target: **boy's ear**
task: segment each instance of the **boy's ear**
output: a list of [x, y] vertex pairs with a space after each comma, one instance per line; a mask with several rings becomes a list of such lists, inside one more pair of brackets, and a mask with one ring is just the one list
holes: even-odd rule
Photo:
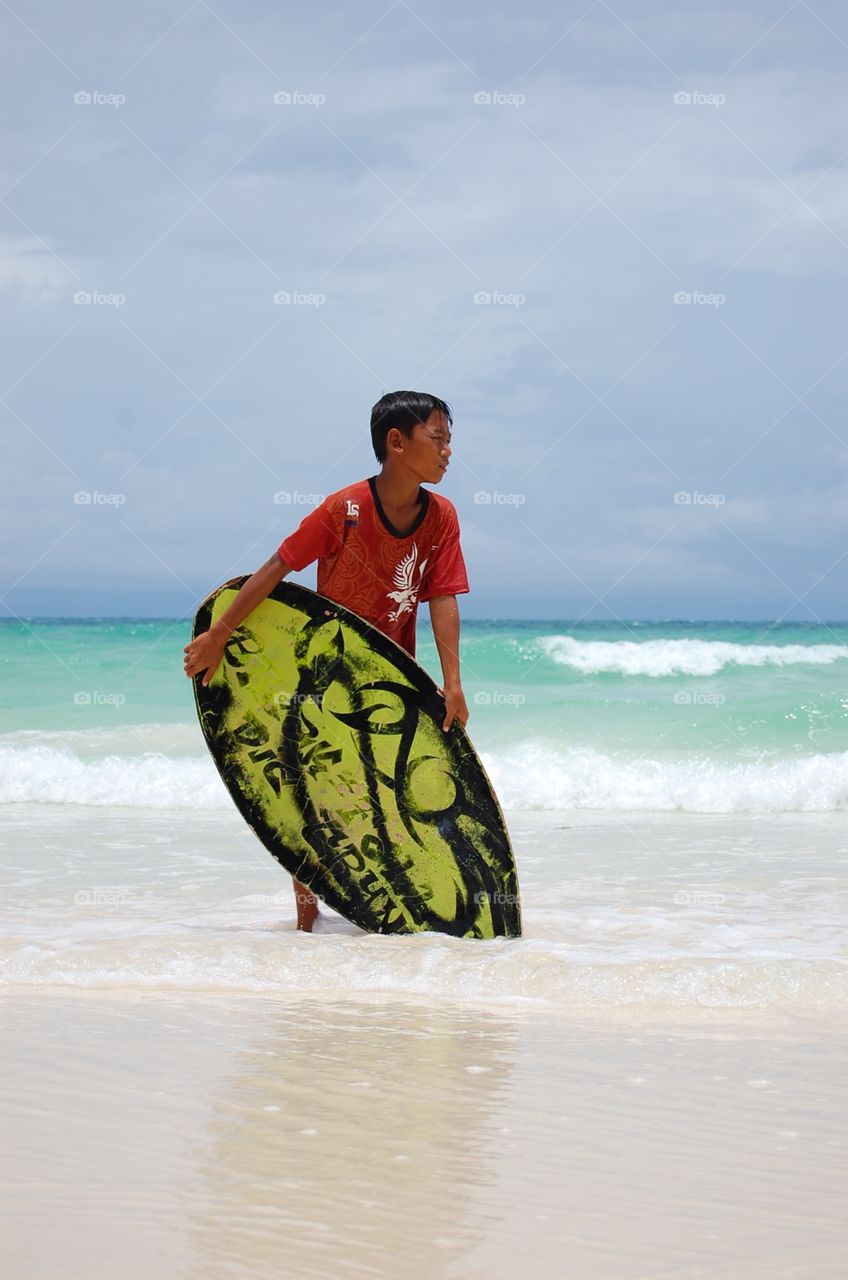
[[387, 434], [386, 439], [387, 448], [396, 451], [403, 448], [403, 434], [399, 428], [390, 428]]

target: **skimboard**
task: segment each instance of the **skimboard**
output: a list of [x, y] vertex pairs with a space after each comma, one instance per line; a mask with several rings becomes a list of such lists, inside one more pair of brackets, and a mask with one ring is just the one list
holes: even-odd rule
[[[483, 767], [462, 725], [443, 731], [445, 701], [428, 673], [402, 648], [355, 613], [299, 585], [283, 581], [229, 637], [223, 659], [207, 687], [194, 677], [195, 700], [204, 737], [226, 788], [248, 825], [282, 866], [340, 914], [368, 932], [395, 934], [436, 931], [459, 937], [520, 936], [521, 914], [515, 864], [501, 809]], [[239, 577], [218, 588], [199, 606], [193, 635], [205, 632], [232, 602], [246, 578]]]

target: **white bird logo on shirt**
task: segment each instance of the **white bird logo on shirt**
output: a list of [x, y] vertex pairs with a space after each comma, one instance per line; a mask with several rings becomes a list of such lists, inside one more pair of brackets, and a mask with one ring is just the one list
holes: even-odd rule
[[405, 613], [411, 611], [415, 605], [423, 574], [429, 561], [425, 559], [418, 567], [418, 583], [414, 584], [415, 571], [419, 554], [417, 544], [413, 544], [412, 550], [397, 565], [393, 575], [393, 581], [398, 590], [387, 593], [388, 597], [397, 603], [397, 608], [388, 614], [389, 621], [394, 622]]

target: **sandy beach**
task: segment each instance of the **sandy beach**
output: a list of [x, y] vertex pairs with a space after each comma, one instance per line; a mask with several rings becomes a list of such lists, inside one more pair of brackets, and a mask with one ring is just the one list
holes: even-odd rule
[[708, 1025], [622, 1025], [540, 1011], [387, 999], [328, 1001], [248, 996], [55, 991], [7, 995], [3, 1011], [4, 1271], [19, 1280], [168, 1276], [262, 1280], [276, 1276], [535, 1277], [632, 1280], [830, 1279], [845, 1275], [845, 1083], [848, 1037], [820, 1024], [753, 1014]]
[[2, 1110], [5, 1273], [19, 1280], [91, 1280], [115, 1276], [261, 1280], [265, 1277], [570, 1277], [580, 1280], [835, 1280], [845, 1274], [845, 1029], [844, 898], [845, 815], [508, 814], [522, 870], [526, 937], [478, 945], [431, 935], [391, 939], [365, 936], [338, 917], [325, 916], [312, 938], [294, 933], [290, 886], [233, 813], [10, 805], [1, 832], [13, 888], [5, 898]]

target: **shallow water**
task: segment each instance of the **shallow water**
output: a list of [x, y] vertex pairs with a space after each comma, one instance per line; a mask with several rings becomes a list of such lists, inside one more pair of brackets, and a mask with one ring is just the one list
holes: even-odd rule
[[475, 944], [438, 935], [386, 938], [366, 935], [326, 909], [312, 939], [295, 933], [291, 882], [235, 813], [9, 805], [0, 818], [5, 887], [0, 912], [0, 953], [6, 983], [42, 989], [57, 985], [194, 992], [308, 993], [326, 1000], [378, 993], [443, 1001], [470, 1000], [485, 1004], [533, 1004], [565, 1011], [668, 1013], [749, 1009], [817, 1011], [839, 1021], [848, 1007], [848, 892], [848, 819], [847, 815], [645, 815], [554, 813], [507, 813], [521, 878], [525, 937]]

